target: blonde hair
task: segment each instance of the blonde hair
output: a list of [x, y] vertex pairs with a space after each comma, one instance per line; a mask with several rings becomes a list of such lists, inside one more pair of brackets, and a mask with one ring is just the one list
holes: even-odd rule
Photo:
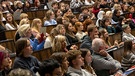
[[23, 25], [24, 24], [30, 24], [29, 19], [22, 19], [19, 24], [19, 27]]
[[63, 52], [65, 50], [63, 49], [62, 48], [63, 45], [61, 44], [63, 41], [67, 41], [66, 40], [65, 36], [61, 35], [57, 35], [57, 37], [56, 35], [53, 41], [52, 48], [53, 52]]
[[37, 24], [41, 22], [42, 23], [41, 19], [37, 18], [35, 18], [32, 22], [31, 27], [35, 29], [39, 32], [40, 32], [40, 29], [38, 25]]
[[50, 20], [50, 18], [53, 12], [52, 10], [48, 10], [46, 13], [46, 20]]
[[20, 21], [21, 20], [27, 17], [28, 19], [28, 14], [24, 13], [21, 13], [20, 17]]
[[17, 31], [21, 37], [25, 37], [26, 35], [26, 34], [30, 28], [30, 24], [25, 24], [21, 26], [20, 26], [18, 30]]

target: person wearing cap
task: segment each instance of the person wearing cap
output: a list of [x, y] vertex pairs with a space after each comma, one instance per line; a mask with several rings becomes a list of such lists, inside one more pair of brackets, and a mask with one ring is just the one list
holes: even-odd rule
[[45, 37], [42, 39], [44, 39], [39, 45], [38, 41], [41, 37], [40, 34], [37, 34], [33, 40], [31, 39], [32, 33], [30, 26], [30, 24], [25, 24], [21, 26], [20, 26], [18, 30], [17, 31], [19, 34], [21, 38], [28, 38], [30, 40], [30, 44], [33, 48], [32, 47], [33, 51], [34, 51], [43, 49], [45, 41]]
[[8, 51], [7, 51], [3, 49], [3, 51], [1, 48], [0, 53], [0, 76], [6, 76], [9, 70], [11, 69], [12, 61], [9, 56], [9, 55]]
[[135, 40], [135, 38], [131, 33], [131, 29], [129, 25], [130, 24], [125, 24], [122, 26], [123, 32], [122, 37], [122, 41], [131, 40]]

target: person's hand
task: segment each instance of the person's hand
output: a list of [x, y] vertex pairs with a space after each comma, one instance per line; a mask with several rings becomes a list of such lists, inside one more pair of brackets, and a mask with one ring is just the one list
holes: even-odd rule
[[9, 57], [9, 65], [8, 63], [7, 69], [11, 69], [12, 63], [12, 61]]
[[105, 50], [100, 50], [99, 54], [102, 56], [106, 57], [108, 54]]
[[41, 38], [40, 34], [37, 34], [35, 38], [38, 39], [40, 39]]
[[79, 48], [75, 45], [73, 45], [69, 48], [73, 50], [77, 50]]
[[113, 76], [122, 76], [122, 73], [118, 72]]
[[115, 46], [118, 46], [118, 40], [115, 40], [114, 43]]

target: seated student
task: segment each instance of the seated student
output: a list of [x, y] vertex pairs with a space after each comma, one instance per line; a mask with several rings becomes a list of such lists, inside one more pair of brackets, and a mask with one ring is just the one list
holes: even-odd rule
[[67, 58], [69, 62], [69, 67], [67, 73], [69, 73], [69, 75], [74, 76], [92, 76], [92, 74], [87, 71], [86, 70], [81, 68], [81, 66], [85, 65], [84, 64], [84, 60], [83, 62], [84, 58], [81, 56], [81, 52], [78, 50], [71, 50], [66, 54], [68, 54], [68, 58]]
[[75, 27], [77, 31], [76, 36], [78, 39], [78, 40], [82, 40], [80, 39], [83, 38], [86, 34], [87, 33], [83, 32], [83, 24], [80, 22], [76, 22], [75, 25]]
[[62, 76], [62, 71], [60, 65], [58, 61], [53, 59], [46, 59], [48, 60], [43, 61], [39, 68], [38, 73], [39, 71], [40, 76]]
[[22, 38], [18, 40], [17, 40], [15, 44], [16, 52], [16, 57], [14, 61], [13, 68], [14, 69], [18, 68], [27, 69], [31, 71], [32, 71], [32, 72], [34, 75], [37, 71], [38, 66], [39, 68], [40, 63], [37, 58], [31, 55], [33, 53], [32, 48], [31, 44], [30, 46], [30, 41], [26, 38]]
[[122, 66], [124, 70], [128, 70], [130, 68], [134, 65], [135, 65], [135, 52], [134, 48], [135, 50], [135, 45], [133, 41], [132, 40], [128, 40], [124, 42], [124, 51], [122, 59]]
[[70, 45], [75, 43], [78, 42], [78, 39], [73, 32], [73, 26], [70, 22], [66, 22], [64, 25], [66, 30], [66, 35], [65, 35], [68, 40], [70, 44]]
[[57, 24], [56, 20], [54, 20], [55, 16], [53, 11], [49, 10], [46, 12], [46, 17], [45, 15], [46, 18], [44, 22], [44, 26], [55, 25]]
[[52, 48], [53, 52], [68, 52], [68, 49], [66, 47], [66, 37], [62, 35], [58, 35], [54, 37], [56, 38], [53, 39]]
[[121, 70], [121, 66], [120, 62], [117, 61], [110, 56], [106, 51], [105, 43], [102, 39], [98, 38], [95, 38], [92, 43], [92, 48], [94, 51], [93, 55], [92, 56], [93, 60], [92, 65], [95, 70], [95, 71], [97, 75], [98, 76], [108, 76], [112, 74], [116, 75], [120, 75], [121, 76], [121, 72], [120, 68]]
[[10, 59], [8, 51], [4, 50], [4, 47], [1, 47], [0, 52], [0, 76], [7, 76], [8, 71], [11, 69], [12, 64], [12, 60]]
[[32, 36], [31, 33], [32, 35], [31, 31], [30, 24], [25, 24], [21, 26], [20, 27], [17, 31], [19, 34], [21, 38], [28, 38], [28, 40], [29, 40], [32, 47], [33, 51], [35, 51], [43, 49], [45, 41], [45, 37], [44, 40], [39, 44], [38, 40], [42, 37], [38, 34], [37, 34], [35, 38], [32, 40], [31, 37]]
[[130, 24], [125, 24], [122, 26], [123, 32], [122, 37], [122, 41], [131, 40], [135, 40], [135, 38], [131, 33], [131, 29], [129, 25]]
[[55, 52], [57, 53], [53, 53], [50, 58], [57, 60], [60, 64], [62, 69], [62, 74], [63, 72], [64, 76], [69, 76], [67, 72], [68, 67], [69, 63], [67, 60], [67, 54], [64, 52]]
[[84, 66], [81, 67], [84, 69], [85, 69], [93, 75], [91, 76], [97, 76], [94, 70], [91, 65], [92, 61], [92, 58], [90, 50], [85, 48], [81, 48], [80, 50], [82, 54], [81, 55], [84, 59]]
[[33, 76], [32, 72], [30, 70], [18, 68], [16, 69], [14, 69], [9, 72], [8, 76]]

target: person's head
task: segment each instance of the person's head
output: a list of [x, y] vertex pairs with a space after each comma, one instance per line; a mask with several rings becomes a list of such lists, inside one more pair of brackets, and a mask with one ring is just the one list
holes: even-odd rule
[[47, 59], [46, 61], [45, 59], [39, 67], [39, 70], [38, 71], [40, 75], [41, 76], [62, 76], [62, 70], [60, 66], [60, 64], [57, 60], [51, 59]]
[[56, 18], [55, 17], [54, 12], [52, 10], [48, 10], [46, 13], [46, 19], [49, 20]]
[[83, 21], [84, 31], [87, 31], [87, 26], [94, 23], [93, 22], [90, 18], [86, 19], [85, 19], [84, 23]]
[[59, 34], [64, 35], [65, 35], [66, 31], [64, 25], [63, 24], [59, 24], [56, 26], [56, 30], [57, 30]]
[[29, 57], [33, 52], [31, 44], [30, 46], [30, 41], [26, 38], [22, 38], [18, 39], [15, 43], [16, 52], [16, 56], [20, 57], [19, 56], [25, 57]]
[[20, 20], [25, 19], [29, 18], [28, 17], [28, 14], [24, 13], [21, 13], [20, 18]]
[[61, 10], [59, 9], [55, 10], [54, 11], [56, 18], [58, 17], [62, 17], [62, 13], [63, 14]]
[[99, 53], [101, 49], [102, 50], [105, 50], [105, 44], [104, 40], [103, 40], [100, 38], [95, 38], [92, 42], [92, 48], [95, 52]]
[[8, 76], [33, 76], [32, 72], [30, 70], [18, 68], [16, 69], [14, 69], [9, 72]]
[[11, 13], [7, 13], [6, 16], [6, 21], [10, 23], [12, 23], [13, 19], [13, 15]]
[[58, 10], [58, 2], [54, 1], [53, 1], [51, 5], [53, 10]]
[[25, 18], [26, 19], [22, 19], [19, 24], [19, 27], [23, 25], [24, 24], [30, 24], [30, 23], [29, 19]]
[[66, 47], [66, 40], [65, 36], [61, 35], [59, 35], [55, 36], [55, 38], [53, 40], [52, 46], [52, 50], [55, 52], [64, 52], [64, 50]]
[[106, 13], [106, 17], [111, 18], [112, 18], [112, 11], [107, 11]]
[[113, 8], [116, 9], [121, 10], [121, 5], [119, 4], [114, 4]]
[[[4, 50], [0, 50], [0, 71], [5, 69], [9, 67], [9, 65], [11, 62], [11, 61], [8, 51]], [[11, 66], [10, 65], [10, 67], [11, 67]]]
[[73, 24], [78, 21], [78, 20], [75, 15], [70, 14], [68, 17], [71, 23], [73, 23]]
[[131, 34], [131, 29], [129, 25], [130, 24], [124, 24], [123, 23], [122, 28], [124, 32], [129, 34], [130, 32]]
[[106, 40], [109, 36], [107, 30], [104, 28], [103, 28], [99, 30], [99, 37], [106, 41], [105, 38]]
[[63, 72], [66, 72], [67, 71], [69, 62], [67, 60], [67, 54], [64, 52], [55, 52], [57, 53], [53, 53], [50, 58], [52, 58], [56, 60], [60, 63], [61, 67], [63, 70]]
[[104, 28], [107, 28], [108, 24], [109, 26], [111, 22], [110, 23], [110, 19], [105, 17], [106, 18], [103, 18], [101, 22], [101, 26]]
[[128, 52], [132, 52], [132, 48], [134, 44], [133, 44], [132, 40], [126, 40], [124, 43], [124, 56], [126, 56]]
[[81, 48], [80, 50], [82, 54], [81, 55], [84, 59], [84, 61], [85, 65], [89, 65], [92, 61], [92, 58], [90, 50], [85, 48]]
[[135, 10], [133, 6], [129, 6], [129, 8], [128, 8], [130, 13], [134, 13]]
[[99, 31], [98, 33], [98, 29], [96, 25], [88, 25], [87, 29], [88, 35], [91, 36], [89, 37], [93, 39], [97, 37], [98, 37]]
[[115, 9], [113, 13], [113, 16], [120, 16], [120, 10]]
[[74, 67], [72, 68], [80, 69], [82, 65], [83, 67], [84, 63], [84, 59], [81, 55], [81, 51], [79, 50], [71, 50], [67, 53], [68, 57], [67, 58], [69, 62], [69, 66]]
[[88, 14], [88, 10], [87, 6], [84, 6], [81, 8], [82, 12], [82, 13], [87, 14]]
[[57, 24], [63, 24], [62, 19], [64, 19], [60, 16], [56, 18]]
[[65, 3], [64, 2], [60, 2], [59, 5], [59, 7], [62, 12], [65, 11], [66, 7], [65, 9]]
[[18, 8], [22, 8], [23, 6], [21, 1], [15, 1], [14, 3], [14, 7]]
[[29, 1], [25, 1], [24, 6], [24, 7], [29, 8], [30, 8], [30, 2]]
[[73, 26], [70, 22], [66, 22], [64, 25], [65, 27], [66, 33], [73, 32]]
[[36, 29], [39, 33], [42, 26], [42, 22], [41, 19], [37, 18], [33, 19], [31, 26], [31, 27], [35, 29]]
[[20, 26], [18, 30], [17, 30], [19, 34], [21, 37], [25, 37], [30, 38], [31, 36], [31, 31], [30, 24], [22, 24], [24, 25]]
[[99, 11], [98, 15], [97, 16], [99, 20], [102, 20], [105, 16], [105, 12], [103, 11]]
[[82, 31], [83, 30], [83, 26], [82, 22], [76, 22], [75, 25], [76, 30], [78, 31]]

